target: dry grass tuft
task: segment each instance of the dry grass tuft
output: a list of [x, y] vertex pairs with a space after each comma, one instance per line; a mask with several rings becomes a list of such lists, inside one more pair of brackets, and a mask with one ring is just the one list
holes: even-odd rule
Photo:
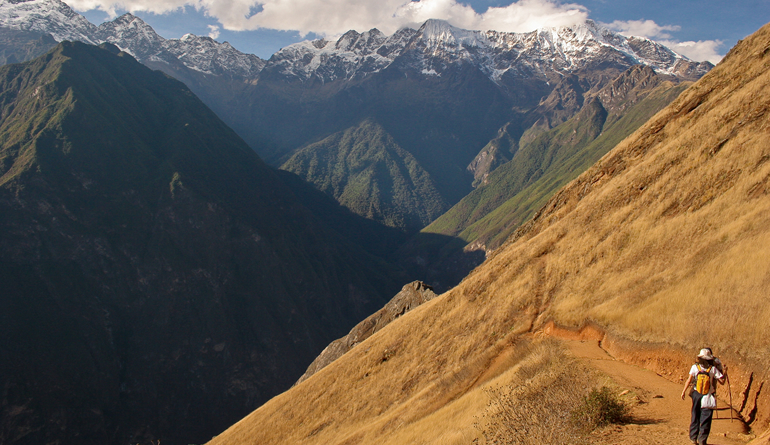
[[567, 356], [555, 342], [548, 342], [529, 356], [527, 362], [521, 365], [514, 375], [513, 383], [503, 386], [496, 385], [485, 390], [490, 400], [478, 424], [480, 430], [486, 444], [503, 444], [508, 445], [573, 444], [583, 439], [586, 430], [575, 424], [572, 413], [582, 404], [590, 381], [587, 371], [579, 366], [577, 361]]

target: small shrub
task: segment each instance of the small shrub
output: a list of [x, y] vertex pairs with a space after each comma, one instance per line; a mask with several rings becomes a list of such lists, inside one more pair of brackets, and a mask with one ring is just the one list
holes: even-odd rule
[[581, 404], [583, 393], [575, 392], [573, 388], [585, 388], [586, 371], [579, 366], [559, 345], [553, 342], [544, 342], [527, 350], [520, 351], [524, 357], [517, 366], [512, 384], [490, 388], [485, 391], [489, 397], [489, 403], [477, 425], [486, 444], [505, 445], [573, 445], [582, 441], [582, 430], [573, 427], [571, 423], [571, 408]]
[[610, 424], [624, 423], [627, 419], [629, 411], [629, 407], [608, 387], [603, 387], [599, 389], [594, 389], [587, 395], [583, 398], [582, 403], [571, 412], [571, 419], [573, 424], [582, 429], [590, 430]]

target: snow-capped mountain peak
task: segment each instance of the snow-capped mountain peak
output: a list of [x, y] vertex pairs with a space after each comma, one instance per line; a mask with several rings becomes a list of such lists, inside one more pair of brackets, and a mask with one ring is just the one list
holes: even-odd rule
[[96, 27], [59, 0], [16, 0], [0, 2], [0, 26], [49, 33], [57, 40], [76, 40], [94, 44], [110, 42], [144, 62], [175, 64], [180, 62], [193, 70], [214, 75], [234, 75], [253, 79], [261, 75], [284, 77], [286, 81], [318, 79], [322, 82], [362, 78], [385, 69], [400, 57], [403, 61], [402, 66], [427, 75], [439, 76], [456, 64], [472, 64], [497, 83], [503, 82], [503, 78], [533, 77], [548, 82], [568, 74], [611, 60], [621, 68], [637, 64], [647, 65], [661, 73], [695, 78], [709, 70], [711, 65], [695, 63], [648, 39], [621, 36], [591, 21], [564, 27], [545, 28], [527, 33], [464, 30], [442, 20], [428, 20], [417, 30], [405, 27], [388, 37], [375, 28], [362, 33], [350, 31], [334, 41], [322, 39], [289, 45], [276, 53], [267, 62], [253, 55], [241, 53], [226, 42], [220, 43], [210, 38], [187, 34], [179, 39], [164, 39], [140, 18], [127, 14]]
[[69, 6], [58, 0], [17, 0], [0, 2], [0, 25], [10, 28], [51, 34], [58, 41], [81, 41], [92, 44], [97, 43], [91, 38], [96, 30], [96, 26], [90, 23], [86, 18], [72, 10]]
[[323, 39], [301, 42], [287, 46], [274, 54], [267, 62], [269, 75], [276, 75], [302, 81], [315, 77], [326, 83], [339, 79], [348, 79], [361, 78], [388, 67], [405, 47], [416, 31], [407, 28], [387, 37], [377, 29], [361, 33], [349, 31], [334, 42]]
[[445, 20], [431, 19], [423, 24], [418, 31], [420, 38], [429, 45], [446, 45], [470, 47], [480, 47], [488, 45], [488, 41], [482, 32], [466, 30], [455, 27]]
[[154, 29], [141, 19], [129, 13], [127, 13], [110, 22], [106, 22], [99, 26], [97, 31], [94, 36], [96, 41], [112, 43], [140, 60], [146, 59], [156, 54], [163, 45], [166, 39], [157, 34]]
[[227, 74], [255, 78], [264, 66], [265, 61], [254, 55], [240, 53], [228, 43], [219, 43], [207, 37], [200, 37], [190, 34], [186, 35], [181, 39], [165, 39], [156, 33], [153, 28], [140, 18], [128, 13], [97, 27], [60, 0], [18, 0], [0, 2], [0, 26], [16, 29], [50, 33], [57, 41], [70, 40], [94, 44], [109, 42], [129, 53], [142, 62], [181, 63], [194, 70], [215, 75]]
[[495, 82], [500, 83], [505, 76], [538, 78], [547, 82], [611, 60], [623, 69], [635, 64], [648, 65], [659, 73], [696, 78], [710, 70], [710, 64], [698, 64], [649, 39], [626, 37], [611, 31], [590, 20], [576, 25], [545, 28], [526, 33], [463, 30], [445, 21], [432, 19], [427, 21], [417, 30], [405, 28], [388, 37], [375, 29], [361, 34], [350, 30], [335, 42], [320, 40], [289, 45], [272, 56], [267, 65], [269, 72], [304, 81], [314, 78], [323, 82], [363, 77], [386, 68], [399, 57], [404, 58], [402, 64], [426, 75], [440, 76], [444, 71], [459, 63], [473, 64]]

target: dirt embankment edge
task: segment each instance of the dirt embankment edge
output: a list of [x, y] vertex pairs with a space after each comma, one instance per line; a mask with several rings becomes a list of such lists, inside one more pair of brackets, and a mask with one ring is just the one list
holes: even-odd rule
[[[588, 322], [578, 329], [559, 326], [552, 321], [547, 321], [540, 330], [545, 335], [572, 340], [594, 340], [615, 359], [650, 370], [671, 381], [683, 385], [688, 371], [694, 360], [695, 353], [691, 350], [665, 343], [653, 343], [634, 341], [609, 332], [601, 326]], [[722, 361], [728, 366], [729, 384], [725, 384], [720, 393], [724, 402], [729, 403], [731, 398], [733, 408], [758, 437], [748, 445], [770, 444], [770, 388], [766, 387], [770, 381], [770, 373], [766, 366], [725, 351], [715, 351]]]

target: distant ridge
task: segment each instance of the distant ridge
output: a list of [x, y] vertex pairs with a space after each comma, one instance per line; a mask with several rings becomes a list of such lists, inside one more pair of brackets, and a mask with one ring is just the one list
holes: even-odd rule
[[[462, 30], [442, 20], [428, 20], [416, 29], [403, 28], [388, 36], [376, 29], [363, 32], [352, 30], [335, 40], [320, 39], [292, 44], [276, 52], [267, 61], [235, 50], [231, 45], [189, 33], [180, 39], [164, 39], [139, 18], [129, 13], [96, 27], [58, 0], [31, 0], [0, 4], [0, 26], [51, 33], [56, 39], [80, 40], [89, 43], [111, 42], [153, 69], [160, 70], [184, 82], [270, 165], [288, 169], [313, 183], [355, 213], [412, 235], [470, 193], [481, 177], [514, 155], [503, 148], [479, 164], [487, 146], [502, 133], [512, 146], [522, 144], [572, 117], [580, 108], [556, 102], [541, 106], [567, 77], [578, 79], [573, 92], [579, 96], [603, 87], [632, 66], [642, 64], [675, 82], [696, 80], [713, 67], [709, 62], [694, 62], [649, 39], [619, 35], [591, 21], [565, 27], [545, 28], [526, 33]], [[340, 147], [328, 142], [346, 133], [352, 147], [370, 146], [368, 153], [391, 153], [389, 168], [377, 156], [360, 157], [354, 167], [330, 164]], [[390, 139], [368, 140], [370, 132], [360, 131], [361, 123], [381, 129]], [[298, 158], [319, 160], [331, 174], [320, 173]], [[399, 146], [401, 153], [393, 157], [392, 146]], [[563, 108], [556, 119], [548, 113]], [[338, 183], [330, 188], [330, 175]]]

